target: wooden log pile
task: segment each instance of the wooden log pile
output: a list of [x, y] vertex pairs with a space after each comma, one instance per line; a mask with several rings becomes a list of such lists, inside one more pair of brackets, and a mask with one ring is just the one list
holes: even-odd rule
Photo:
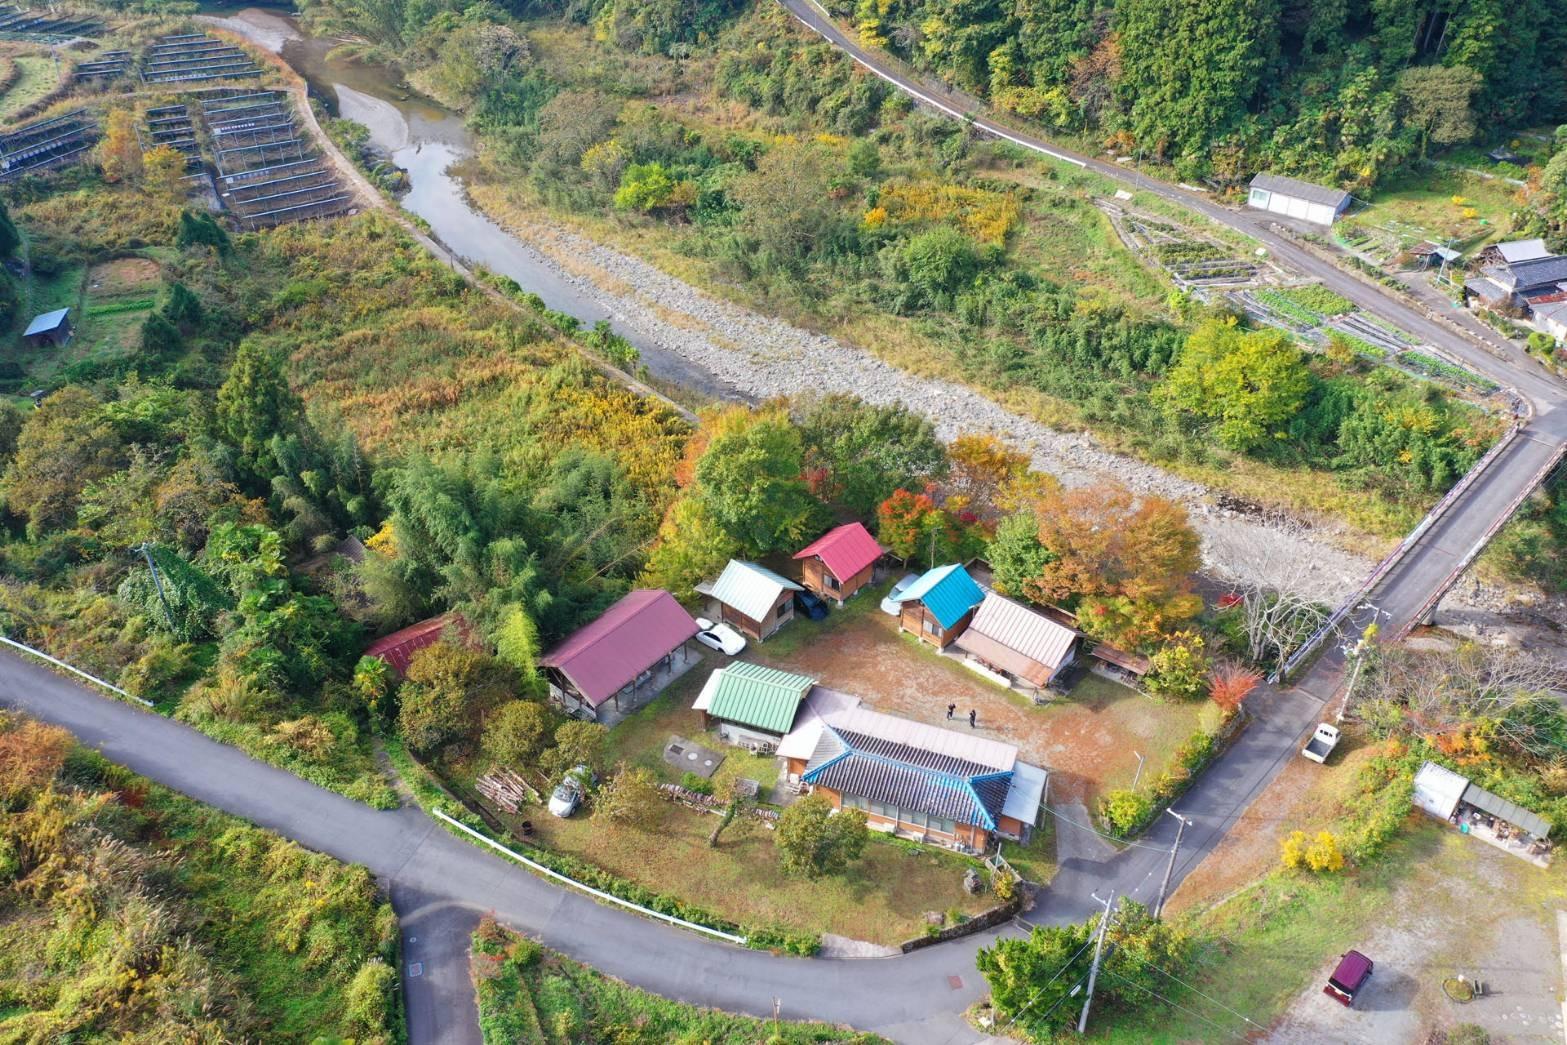
[[519, 804], [529, 801], [540, 802], [540, 796], [524, 779], [513, 770], [505, 768], [493, 768], [490, 772], [476, 781], [477, 790], [486, 798], [510, 814], [517, 814]]

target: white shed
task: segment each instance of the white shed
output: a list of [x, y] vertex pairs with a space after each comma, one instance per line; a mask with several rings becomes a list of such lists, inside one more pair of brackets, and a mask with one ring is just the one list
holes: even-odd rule
[[1248, 201], [1248, 206], [1289, 218], [1329, 226], [1346, 210], [1352, 198], [1348, 192], [1272, 174], [1260, 173], [1251, 180]]
[[1415, 775], [1413, 802], [1415, 806], [1443, 820], [1451, 818], [1470, 783], [1468, 779], [1442, 766], [1427, 761]]

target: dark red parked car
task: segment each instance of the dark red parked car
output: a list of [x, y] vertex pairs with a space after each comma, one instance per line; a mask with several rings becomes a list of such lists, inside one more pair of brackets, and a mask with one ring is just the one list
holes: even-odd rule
[[1323, 992], [1347, 1007], [1351, 1007], [1358, 993], [1371, 977], [1375, 963], [1361, 952], [1351, 950], [1342, 955]]

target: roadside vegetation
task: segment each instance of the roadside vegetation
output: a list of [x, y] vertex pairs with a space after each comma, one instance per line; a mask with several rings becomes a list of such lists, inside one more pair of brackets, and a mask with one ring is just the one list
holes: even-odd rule
[[392, 909], [364, 868], [346, 866], [159, 787], [78, 746], [66, 731], [14, 715], [0, 714], [0, 937], [0, 1038], [9, 1041], [84, 1040], [270, 1040], [308, 1043], [326, 1036], [382, 1045], [405, 1040], [397, 982], [397, 925]]
[[508, 1045], [522, 1041], [562, 1045], [574, 1042], [616, 1041], [632, 1045], [657, 1045], [677, 1041], [698, 1041], [722, 1045], [741, 1045], [761, 1041], [786, 1045], [833, 1042], [872, 1045], [883, 1038], [825, 1024], [759, 1019], [695, 1007], [649, 994], [550, 951], [486, 918], [474, 933], [471, 966], [479, 1003], [480, 1025], [486, 1045]]

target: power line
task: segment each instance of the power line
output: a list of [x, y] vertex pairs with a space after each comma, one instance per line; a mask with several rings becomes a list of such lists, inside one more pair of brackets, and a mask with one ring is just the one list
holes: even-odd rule
[[[1036, 989], [1027, 1004], [1007, 1018], [1007, 1023], [1013, 1023], [1037, 1001], [1040, 995], [1054, 983], [1087, 949], [1094, 942], [1091, 936], [1084, 944], [1057, 972], [1047, 983]], [[1052, 1005], [1052, 1010], [1047, 1010], [1046, 1015], [1056, 1007]], [[1000, 1024], [996, 1029], [1000, 1030]]]
[[1144, 992], [1178, 1009], [1202, 1020], [1221, 1032], [1239, 1039], [1243, 1037], [1234, 1031], [1226, 1028], [1195, 1010], [1186, 1007], [1152, 990], [1134, 982], [1107, 968], [1102, 971], [1127, 985]]
[[1122, 953], [1148, 968], [1161, 974], [1181, 985], [1200, 997], [1251, 1025], [1259, 1029], [1266, 1029], [1264, 1026], [1224, 1004], [1205, 994], [1190, 984], [1146, 960], [1123, 949]]
[[1062, 814], [1051, 807], [1049, 811], [1052, 815], [1073, 826], [1093, 833], [1118, 844], [1141, 848], [1168, 854], [1169, 850], [1159, 846], [1153, 846], [1138, 842], [1120, 839], [1100, 831], [1089, 825], [1082, 824]]

